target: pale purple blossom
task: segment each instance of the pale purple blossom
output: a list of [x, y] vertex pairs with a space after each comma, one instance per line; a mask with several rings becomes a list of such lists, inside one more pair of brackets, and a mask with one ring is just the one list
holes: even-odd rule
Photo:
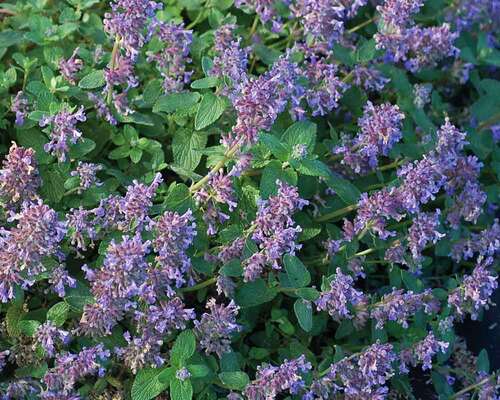
[[44, 116], [39, 122], [39, 126], [44, 127], [50, 125], [50, 142], [44, 145], [44, 150], [47, 152], [57, 157], [59, 161], [64, 162], [70, 149], [70, 144], [74, 144], [78, 142], [82, 136], [82, 132], [76, 128], [77, 123], [86, 121], [86, 118], [83, 105], [75, 113], [66, 108], [52, 116]]
[[73, 52], [71, 57], [67, 60], [63, 58], [59, 61], [59, 70], [62, 76], [69, 82], [73, 85], [77, 84], [76, 83], [76, 75], [83, 67], [83, 61], [77, 57], [78, 51], [80, 50], [78, 46]]
[[463, 259], [466, 260], [471, 258], [476, 254], [479, 256], [493, 256], [500, 251], [500, 227], [499, 220], [495, 219], [492, 226], [477, 233], [472, 233], [470, 238], [458, 241], [452, 248], [451, 257], [458, 262]]
[[79, 161], [76, 170], [71, 172], [71, 176], [78, 177], [80, 182], [79, 187], [78, 193], [82, 193], [84, 190], [88, 189], [94, 185], [96, 186], [100, 186], [103, 184], [96, 178], [96, 173], [104, 168], [99, 164], [90, 163]]
[[111, 112], [109, 108], [104, 100], [102, 96], [97, 95], [89, 91], [88, 96], [89, 100], [93, 103], [96, 110], [97, 115], [112, 125], [117, 125], [117, 121]]
[[166, 23], [160, 22], [158, 29], [158, 37], [165, 47], [157, 54], [148, 54], [148, 61], [155, 61], [164, 79], [163, 86], [165, 94], [173, 93], [182, 91], [189, 81], [193, 71], [186, 71], [186, 65], [192, 60], [188, 57], [192, 40], [192, 31], [185, 29], [183, 24]]
[[66, 269], [63, 265], [60, 265], [52, 271], [48, 281], [50, 285], [50, 289], [60, 297], [63, 298], [66, 294], [66, 288], [68, 287], [75, 288], [77, 280], [71, 277]]
[[299, 357], [291, 360], [285, 360], [281, 365], [275, 366], [268, 364], [264, 364], [257, 367], [256, 378], [244, 389], [244, 396], [249, 400], [253, 400], [274, 399], [278, 396], [287, 392], [293, 395], [298, 393], [305, 385], [302, 374], [306, 373], [312, 368], [311, 364], [307, 361], [303, 354]]
[[16, 114], [15, 124], [18, 126], [23, 126], [25, 119], [28, 114], [29, 108], [28, 110], [29, 103], [22, 90], [18, 92], [12, 101], [10, 110]]
[[497, 277], [488, 269], [493, 262], [493, 257], [484, 258], [480, 257], [471, 275], [465, 275], [460, 286], [455, 289], [449, 294], [448, 303], [459, 319], [463, 319], [466, 314], [470, 314], [473, 320], [477, 320], [482, 309], [488, 309], [491, 302], [490, 298], [494, 291], [498, 286]]
[[439, 220], [440, 214], [440, 210], [438, 209], [433, 213], [418, 213], [413, 220], [413, 222], [408, 232], [408, 244], [414, 260], [418, 262], [422, 259], [422, 252], [430, 243], [434, 244], [446, 235], [438, 231], [440, 224]]
[[221, 304], [217, 304], [215, 298], [208, 299], [206, 307], [211, 311], [208, 313], [204, 313], [199, 321], [195, 321], [195, 332], [198, 337], [200, 346], [204, 350], [206, 354], [215, 353], [221, 358], [223, 354], [231, 351], [231, 336], [235, 333], [241, 330], [241, 326], [236, 323], [236, 319], [239, 309], [232, 299], [227, 306]]
[[9, 207], [23, 201], [34, 200], [37, 195], [37, 191], [41, 183], [38, 169], [38, 165], [35, 156], [35, 151], [30, 148], [18, 147], [14, 142], [2, 163], [2, 169], [0, 169], [0, 200]]
[[48, 357], [53, 357], [56, 352], [56, 346], [67, 344], [69, 341], [69, 332], [58, 328], [52, 321], [48, 321], [38, 327], [35, 333], [34, 338], [34, 346], [39, 345], [42, 347]]
[[344, 274], [339, 267], [337, 268], [335, 276], [331, 281], [329, 288], [321, 293], [319, 299], [315, 301], [318, 311], [327, 311], [328, 313], [335, 321], [340, 322], [345, 319], [352, 319], [353, 317], [352, 309], [355, 309], [357, 305], [364, 304], [366, 297], [363, 292], [354, 288], [354, 279], [349, 275]]
[[404, 328], [408, 328], [408, 322], [410, 318], [414, 316], [417, 311], [422, 310], [427, 314], [431, 314], [439, 311], [439, 302], [433, 296], [429, 289], [421, 293], [415, 293], [411, 291], [406, 292], [403, 290], [394, 288], [392, 292], [384, 295], [379, 302], [372, 306], [371, 313], [371, 317], [377, 322], [376, 327], [381, 330], [388, 321], [393, 321], [398, 323]]

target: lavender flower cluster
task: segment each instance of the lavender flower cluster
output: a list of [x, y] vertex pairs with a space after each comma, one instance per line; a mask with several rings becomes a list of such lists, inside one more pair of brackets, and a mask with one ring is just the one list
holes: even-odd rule
[[[498, 208], [500, 169], [498, 93], [500, 86], [499, 0], [272, 0], [200, 1], [108, 0], [32, 2], [6, 0], [0, 8], [0, 93], [0, 347], [0, 400], [171, 399], [280, 400], [444, 398], [493, 400], [500, 398], [500, 373], [494, 353], [467, 348], [472, 332], [486, 341], [497, 333], [495, 301], [498, 296], [500, 233]], [[422, 379], [435, 394], [418, 393]]]

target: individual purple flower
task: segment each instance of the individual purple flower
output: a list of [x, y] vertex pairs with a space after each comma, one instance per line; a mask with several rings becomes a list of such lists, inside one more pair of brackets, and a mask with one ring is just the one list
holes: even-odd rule
[[70, 143], [75, 144], [82, 136], [82, 132], [77, 129], [76, 128], [77, 123], [86, 121], [86, 118], [83, 105], [77, 111], [73, 113], [67, 108], [52, 116], [44, 116], [39, 122], [39, 126], [44, 127], [49, 125], [51, 126], [50, 137], [51, 139], [49, 143], [45, 144], [44, 149], [47, 152], [57, 157], [59, 161], [64, 162], [69, 151], [69, 147]]
[[234, 297], [235, 290], [236, 288], [236, 284], [230, 277], [220, 274], [217, 277], [216, 286], [216, 290], [218, 295], [223, 295], [229, 299]]
[[358, 209], [357, 214], [354, 220], [354, 231], [358, 234], [368, 229], [374, 232], [383, 240], [395, 235], [395, 232], [386, 230], [386, 225], [388, 220], [393, 219], [399, 222], [405, 215], [402, 205], [402, 200], [399, 191], [394, 187], [389, 189], [385, 188], [370, 195], [363, 193], [358, 203]]
[[80, 183], [79, 189], [78, 193], [81, 194], [84, 190], [89, 189], [92, 185], [100, 186], [103, 184], [96, 177], [97, 172], [103, 169], [102, 165], [98, 164], [90, 163], [79, 161], [76, 170], [71, 172], [71, 176], [79, 177]]
[[337, 76], [338, 68], [335, 64], [327, 62], [325, 58], [319, 58], [313, 55], [304, 65], [304, 75], [308, 81], [308, 86], [305, 91], [304, 96], [308, 105], [312, 110], [312, 116], [322, 116], [327, 114], [338, 107], [338, 103], [343, 93], [349, 87]]
[[117, 125], [117, 121], [106, 104], [106, 103], [102, 97], [91, 92], [89, 92], [88, 95], [89, 100], [94, 104], [96, 111], [97, 115], [102, 118], [108, 122], [112, 125]]
[[12, 102], [10, 110], [16, 114], [15, 124], [18, 126], [23, 126], [25, 119], [28, 114], [28, 109], [29, 103], [24, 95], [23, 91], [18, 91], [18, 92]]
[[225, 222], [229, 219], [229, 216], [220, 210], [220, 205], [225, 204], [228, 206], [230, 212], [236, 208], [237, 204], [232, 183], [231, 176], [228, 174], [224, 174], [223, 170], [220, 170], [211, 176], [208, 183], [194, 194], [195, 202], [203, 209], [203, 218], [207, 226], [207, 235], [213, 235], [217, 233], [217, 224], [221, 224]]
[[342, 2], [334, 0], [298, 0], [292, 9], [296, 18], [300, 20], [304, 28], [304, 33], [315, 39], [316, 42], [325, 43], [328, 47], [332, 46], [334, 42], [340, 39], [344, 32], [344, 21], [346, 8]]
[[334, 153], [344, 155], [342, 164], [349, 166], [355, 173], [366, 173], [378, 166], [378, 156], [387, 156], [390, 150], [402, 137], [402, 122], [405, 117], [405, 115], [399, 111], [399, 107], [386, 103], [375, 107], [369, 100], [364, 109], [364, 114], [358, 121], [361, 131], [352, 141], [346, 140], [344, 144], [334, 149]]
[[251, 1], [247, 0], [236, 0], [234, 5], [238, 8], [246, 7], [256, 12], [260, 19], [264, 23], [271, 22], [273, 32], [279, 32], [282, 28], [282, 24], [281, 17], [278, 15], [276, 7], [276, 0], [255, 0]]
[[438, 209], [433, 213], [418, 213], [414, 219], [412, 225], [409, 229], [408, 236], [409, 247], [414, 260], [418, 262], [422, 259], [422, 252], [429, 243], [434, 244], [446, 235], [439, 232], [438, 228], [440, 224], [439, 220], [440, 214], [440, 210]]
[[111, 13], [105, 13], [103, 22], [105, 31], [117, 41], [125, 50], [128, 58], [135, 59], [138, 55], [139, 51], [149, 40], [152, 34], [152, 30], [156, 24], [155, 17], [156, 11], [162, 8], [162, 4], [151, 0], [112, 0], [110, 3], [111, 9]]
[[350, 276], [343, 273], [340, 268], [337, 268], [335, 277], [331, 280], [329, 289], [322, 292], [316, 302], [316, 306], [319, 311], [327, 311], [328, 313], [335, 321], [340, 322], [345, 319], [352, 319], [353, 315], [352, 310], [356, 308], [357, 305], [364, 303], [366, 298], [364, 293], [354, 288], [354, 279]]
[[448, 221], [453, 227], [457, 228], [459, 225], [462, 218], [466, 221], [476, 223], [478, 218], [482, 213], [484, 204], [486, 203], [487, 197], [486, 193], [481, 189], [479, 184], [476, 182], [467, 181], [462, 191], [453, 199], [454, 205], [446, 217]]
[[59, 61], [59, 70], [62, 76], [69, 82], [73, 85], [77, 84], [76, 83], [76, 75], [83, 67], [83, 61], [77, 57], [78, 51], [80, 50], [78, 46], [73, 52], [71, 57], [67, 60], [63, 58]]
[[77, 250], [87, 251], [87, 246], [86, 242], [90, 241], [92, 248], [93, 241], [97, 239], [97, 228], [95, 224], [93, 211], [87, 210], [81, 207], [77, 209], [72, 209], [66, 214], [66, 218], [69, 236], [71, 241], [71, 245], [75, 246]]
[[402, 166], [397, 172], [397, 176], [403, 182], [398, 189], [399, 197], [402, 201], [404, 209], [411, 213], [415, 213], [419, 211], [421, 205], [425, 204], [435, 199], [436, 194], [440, 191], [446, 181], [446, 177], [443, 173], [442, 168], [442, 164], [434, 157], [425, 157], [422, 159]]
[[40, 201], [33, 203], [24, 203], [21, 210], [18, 214], [12, 214], [9, 220], [18, 224], [9, 231], [4, 228], [0, 228], [0, 301], [7, 302], [14, 297], [14, 285], [20, 285], [25, 288], [34, 284], [34, 277], [38, 274], [45, 271], [45, 267], [42, 263], [43, 257], [61, 256], [59, 249], [60, 243], [66, 234], [66, 225], [58, 219], [57, 213]]
[[303, 354], [299, 357], [291, 360], [285, 360], [280, 366], [273, 366], [268, 364], [264, 364], [257, 367], [257, 371], [255, 379], [244, 389], [244, 397], [250, 400], [275, 399], [281, 394], [287, 393], [296, 394], [304, 387], [304, 382], [302, 374], [307, 373], [311, 368], [311, 364], [306, 359]]
[[148, 54], [148, 61], [156, 61], [164, 79], [163, 86], [165, 94], [173, 93], [182, 91], [189, 81], [193, 71], [186, 71], [186, 64], [192, 60], [188, 57], [192, 40], [192, 31], [185, 29], [183, 24], [165, 23], [159, 23], [158, 36], [164, 47], [158, 54]]
[[387, 382], [394, 374], [394, 369], [392, 365], [396, 359], [396, 355], [391, 344], [382, 344], [378, 341], [359, 354], [354, 354], [339, 361], [331, 365], [326, 374], [321, 378], [314, 381], [306, 394], [303, 398], [307, 400], [312, 399], [319, 399], [334, 398], [337, 396], [341, 396], [346, 399], [353, 400], [363, 398], [367, 398], [375, 400], [384, 400], [387, 396], [388, 388], [385, 386]]
[[363, 88], [368, 91], [378, 92], [382, 91], [385, 86], [390, 82], [390, 79], [385, 77], [379, 70], [373, 67], [360, 65], [356, 65], [353, 70], [353, 80], [354, 84]]
[[0, 169], [0, 200], [9, 207], [23, 201], [35, 200], [37, 191], [41, 183], [36, 159], [34, 150], [30, 148], [18, 147], [14, 142], [2, 163], [2, 169]]
[[293, 213], [303, 208], [308, 202], [300, 198], [296, 188], [277, 180], [278, 192], [276, 196], [271, 196], [268, 200], [260, 201], [258, 205], [258, 210], [254, 224], [256, 228], [252, 234], [252, 238], [258, 246], [260, 251], [245, 261], [244, 274], [244, 280], [249, 281], [256, 279], [263, 271], [265, 265], [269, 265], [274, 269], [280, 270], [279, 259], [285, 254], [294, 254], [296, 249], [300, 249], [300, 245], [296, 244], [296, 239], [301, 230], [300, 226], [296, 226], [292, 218]]
[[439, 353], [446, 353], [449, 346], [449, 343], [437, 340], [435, 337], [433, 332], [430, 332], [424, 339], [411, 347], [406, 349], [403, 349], [400, 354], [400, 372], [405, 374], [409, 372], [408, 364], [409, 365], [415, 366], [422, 363], [422, 370], [428, 370], [432, 369], [432, 358]]
[[161, 174], [157, 173], [149, 186], [134, 180], [132, 185], [128, 186], [126, 194], [119, 202], [119, 211], [123, 217], [124, 221], [119, 223], [119, 228], [123, 230], [129, 230], [133, 228], [133, 225], [139, 229], [150, 221], [148, 214], [148, 209], [152, 206], [154, 197], [157, 189], [163, 180]]
[[214, 353], [221, 357], [223, 354], [231, 351], [231, 338], [232, 334], [241, 330], [241, 326], [236, 323], [236, 319], [239, 309], [232, 299], [226, 307], [222, 304], [217, 304], [215, 298], [208, 300], [206, 306], [210, 313], [204, 313], [199, 321], [195, 321], [195, 331], [201, 347], [207, 354]]
[[100, 344], [93, 347], [85, 348], [77, 354], [67, 353], [59, 354], [56, 358], [54, 366], [47, 371], [43, 379], [49, 391], [56, 391], [65, 394], [71, 393], [78, 381], [88, 376], [94, 375], [103, 376], [104, 370], [101, 363], [105, 361], [110, 357], [110, 352], [104, 349], [103, 345]]
[[297, 82], [300, 72], [296, 63], [291, 62], [287, 54], [273, 64], [270, 70], [254, 79], [250, 79], [241, 89], [240, 95], [232, 102], [237, 114], [236, 125], [223, 137], [222, 141], [225, 146], [230, 148], [236, 145], [253, 144], [258, 140], [258, 134], [260, 130], [268, 131], [272, 126], [280, 113], [284, 110], [291, 99], [298, 91], [302, 91]]
[[39, 345], [43, 348], [47, 356], [51, 358], [55, 355], [56, 351], [56, 346], [60, 345], [67, 344], [69, 340], [69, 333], [63, 330], [56, 327], [52, 321], [48, 321], [38, 327], [35, 333], [34, 338], [34, 346]]
[[193, 242], [196, 235], [196, 225], [190, 209], [182, 215], [175, 212], [166, 211], [157, 221], [152, 222], [152, 230], [155, 236], [152, 243], [153, 249], [157, 254], [156, 259], [159, 265], [159, 269], [158, 274], [162, 276], [160, 289], [166, 285], [172, 285], [180, 287], [190, 281], [191, 261], [186, 251]]
[[415, 84], [413, 87], [414, 103], [417, 108], [423, 109], [430, 101], [430, 95], [432, 91], [432, 85], [430, 84]]
[[385, 0], [382, 5], [377, 6], [377, 10], [380, 14], [382, 21], [382, 27], [383, 31], [390, 32], [402, 27], [405, 27], [414, 23], [411, 19], [412, 15], [418, 13], [424, 2], [423, 0]]
[[500, 19], [500, 3], [496, 0], [458, 0], [460, 1], [453, 2], [447, 13], [447, 20], [455, 25], [458, 31], [466, 31], [472, 29], [474, 24], [479, 24], [483, 32], [494, 31], [498, 26], [498, 22]]
[[495, 256], [500, 250], [500, 227], [499, 220], [495, 219], [491, 227], [485, 229], [478, 233], [472, 233], [470, 239], [462, 240], [453, 245], [451, 256], [455, 261], [459, 262], [463, 259], [466, 260], [472, 258], [476, 254], [479, 256]]
[[131, 88], [137, 87], [139, 85], [138, 78], [135, 76], [133, 60], [122, 55], [118, 55], [114, 64], [113, 68], [107, 68], [104, 72], [104, 76], [106, 84], [104, 92], [111, 90], [116, 86], [125, 85], [125, 93]]
[[184, 367], [176, 371], [176, 378], [182, 381], [186, 381], [185, 380], [190, 378], [191, 376], [191, 374], [187, 368]]
[[422, 310], [427, 314], [435, 313], [439, 311], [439, 302], [435, 299], [430, 290], [427, 290], [421, 293], [415, 293], [411, 291], [406, 292], [403, 290], [394, 288], [392, 292], [384, 295], [379, 302], [372, 306], [371, 313], [371, 317], [376, 320], [378, 329], [382, 329], [388, 321], [395, 321], [404, 328], [408, 328], [408, 321], [417, 311]]
[[134, 315], [138, 336], [132, 337], [127, 331], [124, 336], [128, 344], [126, 347], [114, 349], [115, 351], [124, 361], [127, 366], [135, 373], [140, 369], [146, 366], [155, 367], [161, 366], [165, 361], [161, 352], [161, 347], [164, 341], [164, 337], [171, 334], [176, 330], [181, 330], [186, 329], [187, 323], [195, 317], [194, 309], [187, 309], [180, 298], [176, 297], [166, 301], [161, 301], [157, 304], [151, 304], [143, 310], [136, 311]]
[[497, 276], [492, 274], [487, 268], [494, 262], [492, 257], [485, 258], [479, 257], [476, 265], [471, 275], [465, 275], [460, 286], [453, 290], [448, 297], [448, 303], [459, 318], [462, 319], [466, 314], [470, 314], [472, 319], [475, 320], [479, 317], [479, 314], [482, 309], [488, 309], [491, 302], [490, 298], [495, 289], [498, 287]]
[[10, 351], [8, 350], [3, 350], [5, 351], [0, 351], [0, 372], [1, 372], [7, 363], [7, 359], [10, 354]]
[[456, 57], [459, 51], [453, 44], [458, 35], [451, 31], [448, 23], [443, 25], [434, 27], [423, 27], [417, 26], [404, 30], [400, 33], [394, 34], [378, 34], [374, 36], [377, 42], [377, 48], [386, 50], [386, 57], [393, 62], [404, 62], [405, 67], [412, 72], [417, 72], [423, 68], [428, 68], [436, 66], [439, 61], [446, 57]]
[[215, 39], [214, 48], [217, 54], [214, 59], [212, 69], [210, 69], [209, 74], [220, 78], [229, 77], [233, 86], [223, 89], [222, 93], [234, 100], [242, 88], [248, 81], [247, 68], [250, 49], [241, 47], [241, 38], [234, 39], [233, 31], [236, 25], [230, 24], [226, 24], [219, 27], [215, 33]]
[[133, 297], [142, 295], [146, 288], [148, 264], [145, 257], [149, 251], [150, 241], [142, 242], [141, 237], [137, 235], [133, 237], [124, 236], [119, 244], [111, 240], [102, 266], [98, 269], [92, 269], [85, 265], [81, 268], [85, 271], [86, 278], [91, 284], [91, 291], [97, 303], [86, 305], [80, 323], [79, 330], [87, 334], [96, 335], [109, 334], [111, 329], [122, 317], [124, 312], [135, 305]]
[[50, 285], [50, 289], [60, 297], [63, 298], [66, 294], [66, 288], [69, 287], [73, 288], [76, 287], [76, 279], [72, 278], [64, 266], [60, 265], [53, 270], [48, 280]]

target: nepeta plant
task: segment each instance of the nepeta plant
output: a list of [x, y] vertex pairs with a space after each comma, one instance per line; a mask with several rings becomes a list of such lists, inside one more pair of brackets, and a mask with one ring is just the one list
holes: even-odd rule
[[497, 400], [500, 378], [486, 351], [469, 351], [464, 324], [480, 324], [486, 314], [493, 315], [498, 286], [500, 139], [500, 2], [496, 0], [258, 0], [101, 0], [8, 0], [0, 3], [0, 155], [0, 399], [57, 400], [101, 399], [248, 400], [405, 399], [421, 398]]

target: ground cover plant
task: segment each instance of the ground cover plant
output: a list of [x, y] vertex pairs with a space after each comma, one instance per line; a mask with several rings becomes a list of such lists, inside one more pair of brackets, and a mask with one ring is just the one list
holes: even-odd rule
[[[497, 399], [500, 382], [484, 350], [473, 354], [455, 330], [464, 320], [481, 320], [497, 287], [500, 226], [497, 218], [500, 169], [500, 2], [496, 0], [155, 0], [21, 0], [0, 2], [0, 154], [0, 395], [2, 399], [74, 400], [79, 399], [251, 399]], [[421, 383], [427, 384], [426, 395], [419, 395]]]

